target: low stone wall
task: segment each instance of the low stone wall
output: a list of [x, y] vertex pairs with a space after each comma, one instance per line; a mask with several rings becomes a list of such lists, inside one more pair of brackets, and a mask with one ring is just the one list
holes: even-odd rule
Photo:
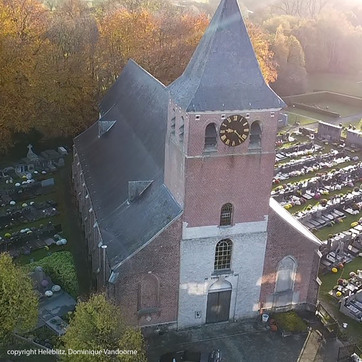
[[337, 118], [339, 118], [341, 115], [338, 113], [330, 111], [316, 107], [308, 105], [301, 103], [293, 103], [293, 106], [302, 109], [316, 113], [332, 117]]
[[347, 134], [346, 141], [345, 140], [346, 145], [351, 146], [353, 145], [354, 146], [362, 147], [362, 132], [355, 130], [347, 130]]
[[330, 101], [338, 102], [362, 108], [362, 98], [341, 94], [332, 92], [322, 91], [307, 93], [306, 94], [284, 97], [282, 98], [288, 106], [290, 106], [297, 103], [310, 104], [316, 103], [327, 100]]
[[318, 137], [328, 139], [326, 140], [334, 141], [338, 142], [339, 141], [341, 137], [342, 127], [335, 125], [330, 124], [320, 121], [318, 123]]

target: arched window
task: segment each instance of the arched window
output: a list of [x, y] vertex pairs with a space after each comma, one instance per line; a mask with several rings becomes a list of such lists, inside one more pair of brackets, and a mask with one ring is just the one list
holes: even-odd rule
[[228, 204], [224, 204], [221, 209], [220, 220], [220, 226], [226, 226], [231, 225], [232, 221], [232, 217], [233, 207], [231, 203], [226, 203]]
[[276, 293], [280, 292], [284, 292], [290, 290], [292, 290], [294, 287], [295, 274], [297, 266], [296, 261], [290, 256], [286, 256], [279, 262], [277, 274], [275, 291]]
[[256, 121], [252, 123], [250, 129], [250, 137], [249, 148], [260, 148], [261, 146], [261, 137], [262, 133], [260, 123], [257, 121]]
[[221, 270], [230, 269], [231, 267], [232, 242], [230, 239], [225, 239], [220, 241], [219, 241], [216, 246], [215, 254], [214, 267], [215, 270]]
[[216, 147], [217, 143], [217, 136], [216, 127], [214, 123], [209, 123], [211, 124], [208, 124], [205, 130], [205, 144], [204, 148], [207, 149], [212, 149]]

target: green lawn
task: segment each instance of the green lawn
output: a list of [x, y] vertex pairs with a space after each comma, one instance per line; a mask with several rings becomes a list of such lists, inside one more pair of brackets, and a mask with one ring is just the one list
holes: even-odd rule
[[357, 344], [361, 349], [362, 345], [362, 323], [357, 322], [341, 313], [339, 311], [338, 301], [333, 297], [328, 294], [331, 289], [336, 285], [339, 278], [343, 278], [348, 279], [351, 271], [355, 272], [359, 269], [362, 269], [362, 257], [357, 257], [351, 262], [346, 264], [344, 268], [336, 273], [331, 272], [327, 274], [320, 277], [322, 284], [320, 288], [319, 298], [324, 304], [328, 304], [329, 308], [333, 311], [334, 318], [335, 317], [340, 325], [345, 322], [348, 323], [348, 328], [345, 330], [347, 334], [349, 341]]
[[347, 216], [344, 218], [342, 223], [337, 223], [332, 227], [324, 227], [314, 232], [314, 235], [323, 241], [327, 239], [329, 234], [336, 234], [341, 232], [346, 231], [351, 228], [351, 223], [358, 221], [361, 217], [361, 214], [354, 215], [350, 215], [346, 213]]
[[359, 107], [347, 104], [341, 102], [331, 101], [326, 100], [326, 101], [321, 102], [321, 101], [316, 104], [316, 106], [320, 107], [322, 109], [327, 109], [328, 111], [335, 112], [341, 115], [341, 117], [345, 117], [356, 114], [361, 113], [362, 111], [361, 107]]
[[316, 123], [320, 120], [324, 120], [328, 118], [327, 117], [322, 115], [304, 110], [297, 108], [287, 108], [285, 113], [289, 114], [288, 115], [288, 124], [289, 126], [293, 125], [297, 122], [299, 122], [301, 126], [305, 126]]
[[[320, 202], [320, 200], [310, 199], [306, 204], [297, 206], [293, 206], [293, 207], [288, 210], [293, 214], [306, 209], [309, 205], [314, 206]], [[331, 192], [327, 195], [322, 195], [321, 199], [325, 199], [329, 200], [332, 196], [338, 195], [342, 193], [344, 194], [347, 193], [352, 192], [353, 188], [349, 187], [345, 187], [340, 190], [333, 191]], [[359, 187], [361, 183], [356, 183], [355, 187]]]
[[362, 97], [362, 83], [357, 83], [362, 81], [362, 75], [359, 78], [354, 75], [335, 74], [327, 73], [322, 73], [320, 74], [307, 74], [307, 92], [312, 92], [316, 90], [323, 90], [346, 94], [355, 96]]
[[59, 246], [55, 245], [51, 245], [50, 247], [45, 247], [31, 252], [31, 254], [27, 255], [21, 255], [15, 259], [16, 264], [20, 265], [24, 265], [33, 262], [38, 261], [43, 258], [51, 254], [52, 253], [59, 251], [69, 251], [70, 247], [68, 244], [67, 245], [63, 245]]

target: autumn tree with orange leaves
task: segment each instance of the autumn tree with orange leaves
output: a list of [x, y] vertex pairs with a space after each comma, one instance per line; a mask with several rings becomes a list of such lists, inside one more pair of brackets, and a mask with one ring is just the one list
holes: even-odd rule
[[[19, 133], [26, 133], [35, 128], [47, 137], [60, 136], [74, 136], [84, 130], [96, 120], [98, 114], [97, 105], [102, 96], [113, 83], [129, 59], [133, 59], [163, 83], [167, 85], [181, 75], [208, 25], [210, 19], [204, 14], [196, 14], [180, 10], [170, 5], [161, 7], [162, 0], [109, 0], [104, 2], [98, 8], [89, 8], [83, 0], [44, 1], [41, 5], [38, 0], [0, 0], [0, 66], [2, 70], [0, 74], [0, 152], [6, 151], [14, 142], [14, 137]], [[268, 83], [277, 77], [266, 34], [257, 26], [249, 24], [248, 28], [263, 73]]]
[[6, 150], [12, 143], [12, 138], [15, 133], [29, 131], [37, 121], [37, 93], [37, 70], [40, 65], [40, 55], [46, 42], [44, 35], [47, 28], [45, 11], [36, 0], [0, 0], [0, 94], [0, 151]]

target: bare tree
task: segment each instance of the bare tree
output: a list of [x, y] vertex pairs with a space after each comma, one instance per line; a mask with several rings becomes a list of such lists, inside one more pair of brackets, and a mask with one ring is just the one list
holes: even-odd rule
[[302, 17], [314, 18], [318, 16], [328, 3], [328, 0], [279, 0], [272, 5], [272, 8], [283, 14], [295, 16]]

